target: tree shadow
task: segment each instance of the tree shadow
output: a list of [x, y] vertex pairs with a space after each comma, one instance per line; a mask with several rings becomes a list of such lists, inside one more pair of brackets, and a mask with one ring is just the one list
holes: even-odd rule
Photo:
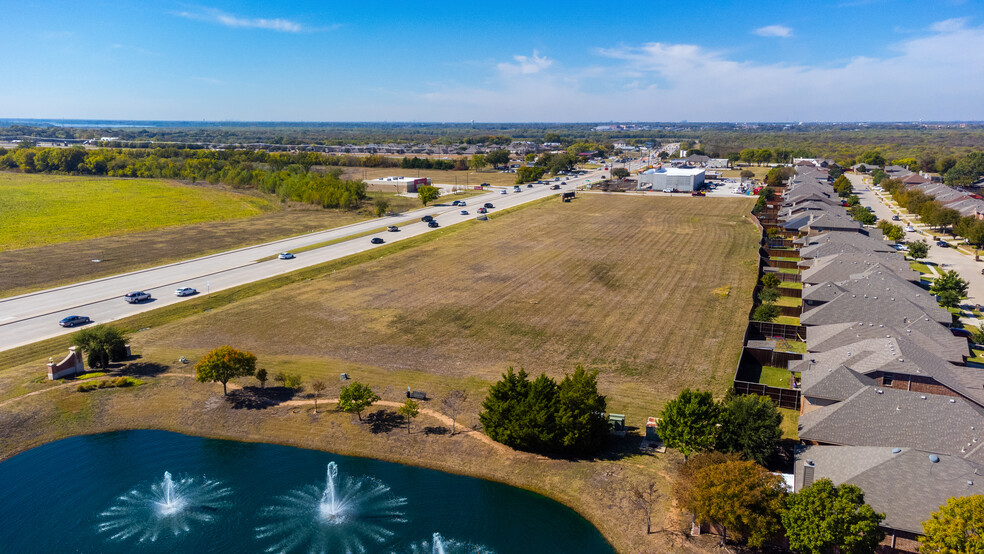
[[230, 403], [233, 409], [261, 410], [276, 406], [293, 398], [295, 393], [293, 389], [282, 387], [275, 387], [261, 388], [250, 386], [239, 389], [232, 390], [225, 398], [226, 402]]
[[405, 423], [404, 418], [393, 412], [381, 409], [366, 416], [365, 421], [370, 425], [370, 430], [373, 434], [386, 433], [401, 426]]
[[138, 377], [152, 377], [157, 376], [166, 372], [170, 369], [167, 365], [151, 362], [131, 362], [127, 364], [122, 364], [119, 369], [122, 374]]
[[426, 435], [449, 435], [451, 430], [446, 427], [442, 426], [428, 426], [422, 428], [422, 432]]

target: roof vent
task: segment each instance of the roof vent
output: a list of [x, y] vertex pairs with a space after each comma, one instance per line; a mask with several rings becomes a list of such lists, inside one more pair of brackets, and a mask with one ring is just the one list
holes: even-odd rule
[[873, 299], [876, 300], [877, 300], [878, 297], [877, 296], [873, 296]]
[[953, 404], [957, 401], [956, 400], [952, 398], [948, 401], [952, 404]]
[[807, 466], [813, 466], [814, 464], [813, 460], [809, 459], [808, 458], [805, 462]]
[[939, 456], [938, 456], [935, 454], [930, 454], [929, 456], [929, 460], [933, 463], [938, 463], [940, 460]]
[[893, 454], [896, 454], [901, 452], [901, 449], [897, 447], [895, 448], [893, 448], [892, 451]]
[[926, 395], [921, 395], [920, 398], [921, 399], [925, 400], [927, 398]]
[[967, 483], [968, 486], [973, 486], [973, 482], [972, 480], [968, 480]]
[[898, 360], [900, 363], [904, 363], [904, 359], [903, 358], [899, 358]]
[[876, 389], [876, 393], [879, 394], [883, 394], [883, 390], [881, 389]]

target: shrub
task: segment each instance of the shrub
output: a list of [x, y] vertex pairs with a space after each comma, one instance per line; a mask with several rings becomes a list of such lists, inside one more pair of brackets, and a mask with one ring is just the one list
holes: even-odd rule
[[769, 322], [773, 321], [780, 316], [780, 308], [773, 303], [767, 302], [757, 307], [754, 311], [752, 317], [753, 321]]
[[777, 289], [769, 287], [771, 288], [764, 288], [760, 291], [758, 296], [761, 301], [766, 302], [775, 302], [781, 296]]

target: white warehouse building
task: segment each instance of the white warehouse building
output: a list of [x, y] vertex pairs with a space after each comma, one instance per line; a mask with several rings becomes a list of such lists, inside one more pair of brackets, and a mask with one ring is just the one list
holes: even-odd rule
[[669, 189], [685, 192], [697, 190], [702, 186], [705, 180], [705, 168], [681, 168], [666, 167], [647, 170], [638, 176], [638, 190], [654, 190], [659, 191]]

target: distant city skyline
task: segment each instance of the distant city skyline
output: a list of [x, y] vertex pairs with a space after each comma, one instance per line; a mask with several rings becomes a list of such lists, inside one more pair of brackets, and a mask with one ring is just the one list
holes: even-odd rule
[[732, 122], [984, 121], [984, 9], [976, 2], [903, 2], [856, 0], [795, 5], [777, 1], [691, 6], [629, 2], [610, 7], [584, 2], [550, 4], [505, 2], [480, 6], [438, 1], [427, 5], [381, 2], [367, 8], [352, 4], [330, 6], [320, 2], [127, 3], [23, 2], [4, 6], [0, 35], [7, 68], [0, 84], [0, 118], [196, 121], [529, 122]]

